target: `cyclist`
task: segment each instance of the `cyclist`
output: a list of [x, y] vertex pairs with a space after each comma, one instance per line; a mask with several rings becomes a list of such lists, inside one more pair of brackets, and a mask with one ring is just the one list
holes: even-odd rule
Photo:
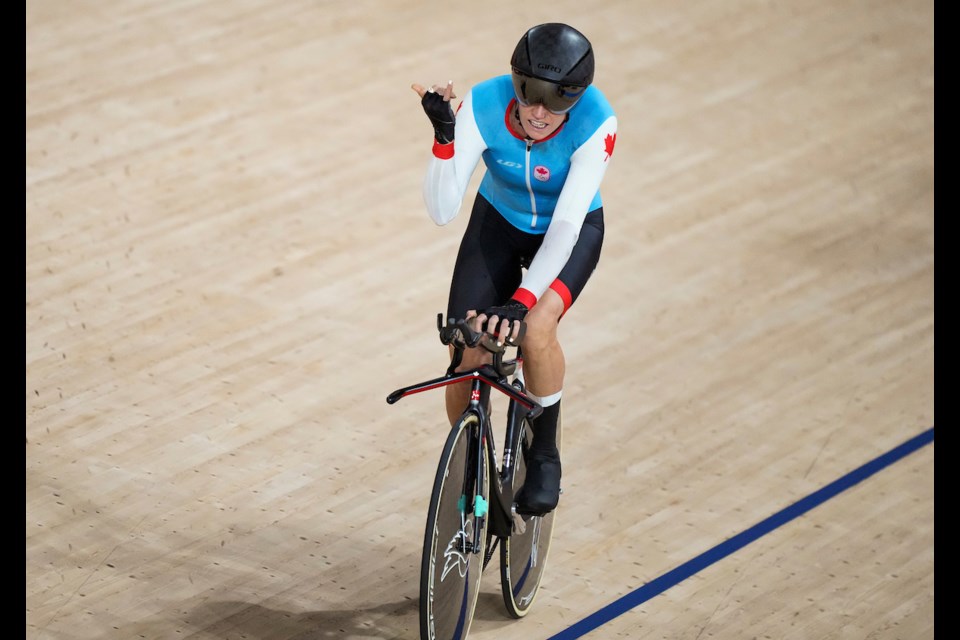
[[[566, 361], [557, 336], [558, 323], [582, 291], [599, 260], [604, 231], [600, 188], [616, 141], [617, 119], [609, 101], [593, 84], [595, 52], [585, 35], [567, 24], [549, 23], [532, 27], [520, 39], [511, 57], [512, 72], [478, 83], [464, 96], [455, 113], [451, 105], [454, 85], [412, 86], [434, 128], [434, 142], [422, 190], [428, 213], [436, 224], [445, 226], [458, 214], [469, 182], [482, 157], [486, 167], [458, 253], [449, 292], [447, 317], [474, 318], [480, 326], [504, 339], [516, 337], [521, 319], [528, 328], [521, 342], [526, 391], [545, 408], [533, 424], [533, 440], [526, 481], [517, 496], [518, 510], [539, 515], [553, 510], [559, 502], [561, 467], [556, 438]], [[447, 414], [453, 423], [468, 401], [468, 382], [446, 387]], [[461, 369], [476, 367], [490, 357], [481, 347], [467, 351]]]

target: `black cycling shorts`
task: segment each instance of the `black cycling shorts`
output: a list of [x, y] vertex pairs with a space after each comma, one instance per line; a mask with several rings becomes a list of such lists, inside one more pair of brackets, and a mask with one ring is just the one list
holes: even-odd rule
[[[447, 309], [448, 317], [463, 318], [468, 310], [481, 310], [504, 303], [514, 294], [520, 285], [524, 269], [528, 267], [543, 240], [544, 234], [527, 234], [512, 225], [483, 197], [477, 194], [467, 228], [462, 239], [453, 273]], [[604, 232], [603, 211], [601, 207], [588, 213], [570, 257], [552, 287], [561, 290], [565, 287], [569, 294], [568, 309], [581, 293], [599, 261]]]

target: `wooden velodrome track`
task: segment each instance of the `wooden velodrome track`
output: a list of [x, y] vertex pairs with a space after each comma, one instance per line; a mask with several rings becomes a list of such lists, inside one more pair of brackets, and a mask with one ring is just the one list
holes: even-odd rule
[[[599, 59], [596, 80], [618, 110], [620, 130], [603, 191], [608, 234], [600, 267], [561, 329], [568, 365], [564, 404], [565, 490], [544, 586], [529, 617], [507, 620], [495, 568], [485, 577], [471, 639], [576, 637], [575, 625], [934, 426], [934, 4], [932, 0], [652, 1], [459, 3], [370, 0], [55, 2], [26, 3], [26, 637], [33, 639], [416, 639], [417, 585], [425, 511], [445, 430], [440, 392], [385, 404], [393, 389], [441, 374], [447, 360], [433, 330], [469, 205], [448, 228], [429, 222], [419, 193], [432, 131], [409, 84], [452, 80], [460, 90], [507, 69], [511, 49], [528, 25], [560, 19], [591, 36]], [[586, 637], [646, 639], [928, 639], [934, 637], [934, 448], [931, 442], [599, 624]]]

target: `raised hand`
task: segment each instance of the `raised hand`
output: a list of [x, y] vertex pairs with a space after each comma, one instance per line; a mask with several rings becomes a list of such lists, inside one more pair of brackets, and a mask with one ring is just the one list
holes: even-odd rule
[[434, 128], [436, 140], [441, 144], [447, 144], [454, 141], [455, 121], [455, 116], [449, 101], [456, 96], [453, 90], [453, 82], [449, 81], [444, 88], [435, 84], [427, 88], [415, 83], [410, 87], [421, 97], [421, 103], [425, 112]]

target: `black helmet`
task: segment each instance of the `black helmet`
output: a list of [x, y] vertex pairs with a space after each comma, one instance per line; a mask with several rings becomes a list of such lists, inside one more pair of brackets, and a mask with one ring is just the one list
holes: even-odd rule
[[594, 72], [594, 57], [591, 43], [584, 35], [569, 25], [558, 23], [547, 23], [530, 28], [519, 41], [511, 58], [513, 81], [518, 100], [525, 105], [541, 103], [548, 109], [556, 113], [566, 112], [573, 107], [593, 80]]

